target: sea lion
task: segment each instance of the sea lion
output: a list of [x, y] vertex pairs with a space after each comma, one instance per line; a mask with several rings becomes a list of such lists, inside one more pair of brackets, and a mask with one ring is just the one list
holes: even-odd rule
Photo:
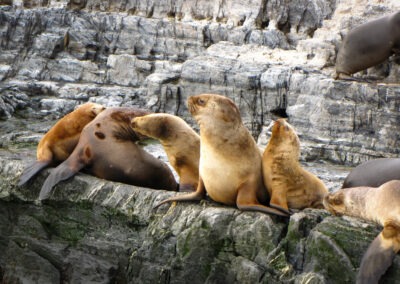
[[362, 259], [357, 277], [357, 283], [377, 283], [380, 278], [391, 264], [395, 255], [400, 251], [400, 180], [394, 180], [383, 184], [379, 187], [357, 187], [341, 189], [334, 193], [328, 194], [324, 199], [324, 207], [334, 215], [347, 215], [357, 217], [376, 222], [383, 226], [382, 232], [376, 237], [367, 250]]
[[400, 43], [400, 11], [365, 23], [353, 29], [346, 35], [338, 52], [336, 63], [336, 72], [335, 79], [342, 79], [351, 78], [350, 75], [360, 71], [379, 64], [383, 62], [393, 54], [395, 53], [399, 53]]
[[199, 201], [208, 193], [212, 200], [231, 206], [237, 206], [240, 210], [249, 211], [257, 211], [284, 216], [288, 216], [287, 212], [282, 212], [276, 209], [263, 205], [268, 203], [269, 198], [267, 190], [264, 188], [261, 165], [262, 161], [261, 153], [255, 141], [242, 122], [239, 110], [232, 100], [224, 96], [212, 94], [203, 94], [189, 97], [188, 106], [190, 112], [200, 126], [200, 157], [198, 186], [195, 192], [170, 198], [163, 201], [156, 206], [173, 201]]
[[19, 186], [23, 185], [39, 172], [46, 167], [57, 165], [68, 158], [77, 144], [79, 139], [80, 134], [83, 128], [97, 116], [101, 112], [106, 108], [100, 104], [88, 102], [79, 106], [73, 111], [62, 118], [43, 136], [38, 145], [37, 150], [37, 160], [25, 168], [20, 178], [18, 185]]
[[54, 185], [63, 180], [70, 178], [83, 168], [90, 174], [103, 179], [156, 189], [163, 189], [176, 191], [178, 186], [172, 173], [168, 166], [148, 153], [135, 143], [140, 139], [130, 126], [131, 119], [137, 116], [142, 116], [150, 113], [144, 110], [134, 108], [122, 107], [114, 107], [107, 109], [101, 113], [83, 129], [78, 144], [68, 159], [62, 163], [50, 173], [42, 187], [39, 198], [41, 200], [46, 199]]
[[354, 187], [363, 186], [378, 187], [387, 182], [391, 180], [400, 180], [400, 158], [381, 158], [377, 159], [370, 160], [359, 165], [353, 169], [345, 179], [342, 188]]
[[151, 114], [140, 117], [132, 118], [131, 125], [134, 131], [149, 137], [159, 140], [163, 147], [168, 157], [170, 163], [180, 177], [179, 191], [194, 191], [197, 187], [199, 176], [200, 141], [199, 135], [182, 119], [176, 116], [164, 113], [158, 113], [156, 114]]
[[300, 152], [300, 141], [293, 127], [284, 119], [277, 119], [272, 126], [272, 134], [268, 144], [263, 154], [262, 166], [263, 170], [264, 183], [270, 195], [270, 206], [281, 210], [298, 209], [303, 209], [308, 207], [315, 208], [323, 208], [323, 198], [328, 192], [327, 188], [321, 180], [313, 174], [302, 168], [299, 162]]

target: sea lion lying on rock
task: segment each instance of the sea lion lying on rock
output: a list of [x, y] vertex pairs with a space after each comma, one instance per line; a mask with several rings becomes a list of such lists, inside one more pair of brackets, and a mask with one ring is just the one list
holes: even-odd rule
[[351, 78], [350, 75], [360, 71], [379, 64], [383, 62], [395, 53], [399, 53], [400, 49], [400, 12], [397, 12], [365, 23], [351, 30], [345, 37], [337, 55], [336, 64], [336, 74], [335, 79], [342, 79]]
[[357, 283], [377, 283], [380, 278], [391, 264], [394, 256], [400, 249], [400, 180], [394, 180], [383, 184], [379, 187], [357, 187], [341, 189], [324, 197], [324, 207], [334, 215], [347, 215], [357, 217], [376, 222], [383, 226], [383, 230], [373, 241], [364, 255], [362, 259], [357, 279]]
[[269, 198], [268, 193], [263, 184], [261, 163], [262, 159], [260, 151], [252, 136], [242, 122], [239, 110], [232, 100], [224, 96], [211, 94], [203, 94], [189, 97], [188, 104], [189, 110], [200, 126], [200, 162], [198, 187], [195, 192], [166, 199], [156, 206], [173, 201], [200, 201], [207, 193], [214, 201], [233, 206], [237, 206], [240, 210], [249, 211], [256, 211], [288, 217], [288, 213], [263, 205], [268, 203]]
[[180, 177], [179, 191], [194, 191], [197, 187], [199, 176], [200, 142], [200, 137], [184, 120], [176, 116], [164, 113], [156, 113], [134, 118], [132, 120], [131, 125], [135, 132], [159, 140], [163, 147], [168, 157], [170, 163]]
[[270, 195], [270, 206], [282, 210], [311, 208], [323, 208], [322, 198], [329, 192], [323, 182], [313, 174], [302, 168], [299, 162], [300, 152], [300, 141], [293, 127], [284, 119], [277, 119], [272, 126], [272, 134], [268, 144], [264, 152], [262, 165], [263, 171], [264, 183]]
[[25, 168], [20, 178], [18, 185], [19, 186], [23, 185], [39, 172], [46, 167], [57, 165], [67, 159], [74, 149], [78, 142], [82, 129], [90, 122], [101, 112], [106, 108], [99, 104], [89, 102], [79, 106], [73, 111], [62, 118], [43, 136], [38, 145], [37, 150], [37, 160]]
[[83, 168], [90, 174], [103, 179], [156, 189], [162, 189], [176, 191], [178, 186], [172, 173], [168, 166], [148, 153], [136, 144], [139, 139], [137, 135], [130, 126], [132, 118], [149, 114], [148, 111], [133, 108], [115, 107], [104, 111], [83, 129], [78, 144], [69, 158], [52, 171], [45, 181], [40, 193], [39, 200], [46, 199], [54, 185], [63, 180], [70, 178]]
[[381, 158], [377, 159], [370, 160], [359, 165], [352, 170], [346, 178], [343, 184], [342, 188], [362, 186], [378, 187], [387, 182], [391, 180], [400, 180], [400, 158]]

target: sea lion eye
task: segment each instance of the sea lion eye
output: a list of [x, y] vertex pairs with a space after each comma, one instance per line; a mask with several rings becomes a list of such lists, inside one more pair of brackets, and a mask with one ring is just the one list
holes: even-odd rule
[[204, 99], [200, 98], [197, 100], [197, 104], [203, 106], [205, 105], [206, 101]]

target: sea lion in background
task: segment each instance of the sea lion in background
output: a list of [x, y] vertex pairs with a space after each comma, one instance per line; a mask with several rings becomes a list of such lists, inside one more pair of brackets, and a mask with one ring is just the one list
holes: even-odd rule
[[272, 126], [272, 134], [268, 144], [263, 154], [263, 159], [262, 163], [263, 171], [264, 183], [270, 195], [270, 206], [282, 210], [310, 208], [323, 208], [323, 198], [328, 192], [327, 188], [321, 180], [313, 174], [302, 168], [299, 162], [300, 154], [300, 141], [293, 127], [284, 119], [277, 119]]
[[324, 207], [334, 215], [347, 215], [357, 217], [376, 222], [383, 226], [382, 232], [376, 237], [367, 250], [362, 259], [357, 279], [357, 283], [377, 283], [380, 278], [391, 264], [395, 255], [400, 249], [400, 180], [394, 180], [383, 184], [379, 187], [357, 187], [341, 189], [334, 193], [327, 195], [324, 199]]
[[140, 117], [132, 118], [131, 125], [134, 131], [143, 135], [159, 140], [163, 147], [168, 157], [170, 163], [180, 177], [179, 191], [194, 191], [197, 187], [199, 176], [200, 141], [199, 135], [182, 119], [176, 116], [164, 113], [158, 113], [156, 114], [151, 114]]
[[370, 160], [359, 165], [352, 170], [346, 178], [342, 186], [342, 188], [356, 187], [361, 186], [378, 187], [387, 182], [391, 180], [400, 180], [400, 158], [382, 158]]
[[215, 201], [231, 206], [235, 206], [244, 211], [256, 211], [283, 216], [288, 216], [288, 214], [262, 204], [267, 204], [269, 199], [268, 193], [263, 184], [261, 164], [262, 160], [261, 153], [255, 141], [242, 122], [239, 110], [232, 100], [224, 96], [211, 94], [203, 94], [189, 97], [188, 102], [188, 108], [200, 127], [200, 157], [198, 186], [195, 192], [166, 199], [160, 203], [156, 207], [168, 202], [177, 201], [199, 201], [207, 194]]
[[363, 24], [351, 30], [345, 37], [337, 55], [336, 66], [336, 75], [335, 79], [343, 79], [350, 78], [350, 75], [360, 71], [379, 64], [383, 62], [393, 54], [399, 52], [400, 44], [400, 12], [394, 13]]
[[70, 178], [83, 168], [90, 174], [103, 179], [156, 189], [163, 189], [176, 191], [178, 186], [172, 173], [168, 166], [148, 153], [135, 143], [140, 139], [130, 126], [131, 119], [137, 116], [142, 116], [150, 113], [147, 111], [134, 108], [122, 107], [115, 107], [107, 109], [101, 113], [83, 129], [78, 144], [68, 159], [63, 162], [57, 168], [53, 169], [45, 181], [40, 193], [39, 199], [42, 200], [48, 197], [52, 188], [59, 182]]
[[106, 108], [100, 104], [88, 102], [79, 106], [73, 111], [62, 118], [43, 136], [38, 145], [37, 150], [37, 160], [25, 168], [19, 180], [18, 187], [24, 184], [45, 167], [57, 165], [68, 158], [77, 144], [79, 139], [80, 134], [83, 128], [97, 116], [101, 112]]

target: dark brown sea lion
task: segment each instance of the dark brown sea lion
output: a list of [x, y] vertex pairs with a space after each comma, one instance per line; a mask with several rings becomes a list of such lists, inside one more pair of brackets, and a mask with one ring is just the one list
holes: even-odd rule
[[278, 119], [273, 124], [271, 137], [263, 155], [263, 171], [264, 183], [270, 195], [270, 206], [279, 209], [303, 209], [308, 207], [313, 208], [323, 208], [323, 198], [328, 192], [323, 182], [317, 177], [303, 168], [299, 162], [300, 152], [300, 141], [293, 127], [284, 119]]
[[38, 145], [37, 150], [37, 160], [25, 168], [20, 178], [18, 185], [20, 186], [24, 184], [43, 169], [49, 166], [53, 166], [57, 165], [68, 158], [77, 144], [79, 139], [80, 134], [83, 128], [97, 116], [101, 112], [106, 108], [99, 104], [89, 102], [79, 106], [73, 111], [62, 118], [43, 136]]
[[361, 186], [378, 187], [387, 182], [391, 180], [400, 180], [400, 158], [382, 158], [378, 159], [370, 160], [359, 165], [352, 170], [346, 178], [343, 184], [342, 188], [355, 187]]
[[131, 119], [137, 116], [142, 116], [150, 113], [147, 111], [134, 108], [114, 107], [105, 110], [83, 129], [78, 144], [69, 158], [52, 171], [46, 180], [41, 190], [39, 200], [45, 199], [49, 196], [51, 189], [60, 181], [68, 179], [84, 168], [88, 173], [103, 179], [156, 189], [177, 190], [178, 186], [171, 171], [168, 166], [148, 153], [135, 143], [140, 139], [130, 126]]
[[135, 132], [154, 138], [159, 140], [163, 147], [168, 157], [170, 163], [180, 177], [179, 191], [194, 191], [197, 187], [199, 176], [200, 141], [199, 135], [182, 119], [176, 116], [164, 113], [156, 113], [134, 118], [131, 124]]
[[395, 53], [399, 53], [400, 45], [400, 11], [392, 14], [370, 21], [351, 30], [345, 37], [337, 55], [336, 66], [336, 75], [335, 79], [345, 79], [350, 77], [350, 75], [360, 71], [379, 64], [383, 62], [393, 54]]
[[379, 187], [357, 187], [341, 189], [334, 193], [327, 195], [324, 199], [324, 205], [327, 210], [336, 215], [347, 215], [357, 217], [376, 222], [383, 226], [382, 232], [376, 237], [367, 250], [362, 259], [357, 279], [357, 283], [361, 284], [366, 283], [378, 283], [379, 279], [391, 265], [394, 257], [400, 250], [400, 180], [394, 180], [383, 184]]
[[188, 101], [189, 110], [200, 126], [200, 157], [199, 180], [196, 192], [170, 198], [165, 200], [156, 206], [157, 207], [167, 202], [178, 201], [200, 201], [207, 193], [214, 201], [233, 206], [237, 206], [240, 210], [249, 211], [257, 211], [284, 216], [289, 214], [264, 205], [268, 203], [269, 197], [263, 183], [261, 164], [262, 160], [261, 153], [255, 141], [242, 122], [239, 110], [232, 100], [223, 96], [211, 94], [203, 94], [190, 97]]

